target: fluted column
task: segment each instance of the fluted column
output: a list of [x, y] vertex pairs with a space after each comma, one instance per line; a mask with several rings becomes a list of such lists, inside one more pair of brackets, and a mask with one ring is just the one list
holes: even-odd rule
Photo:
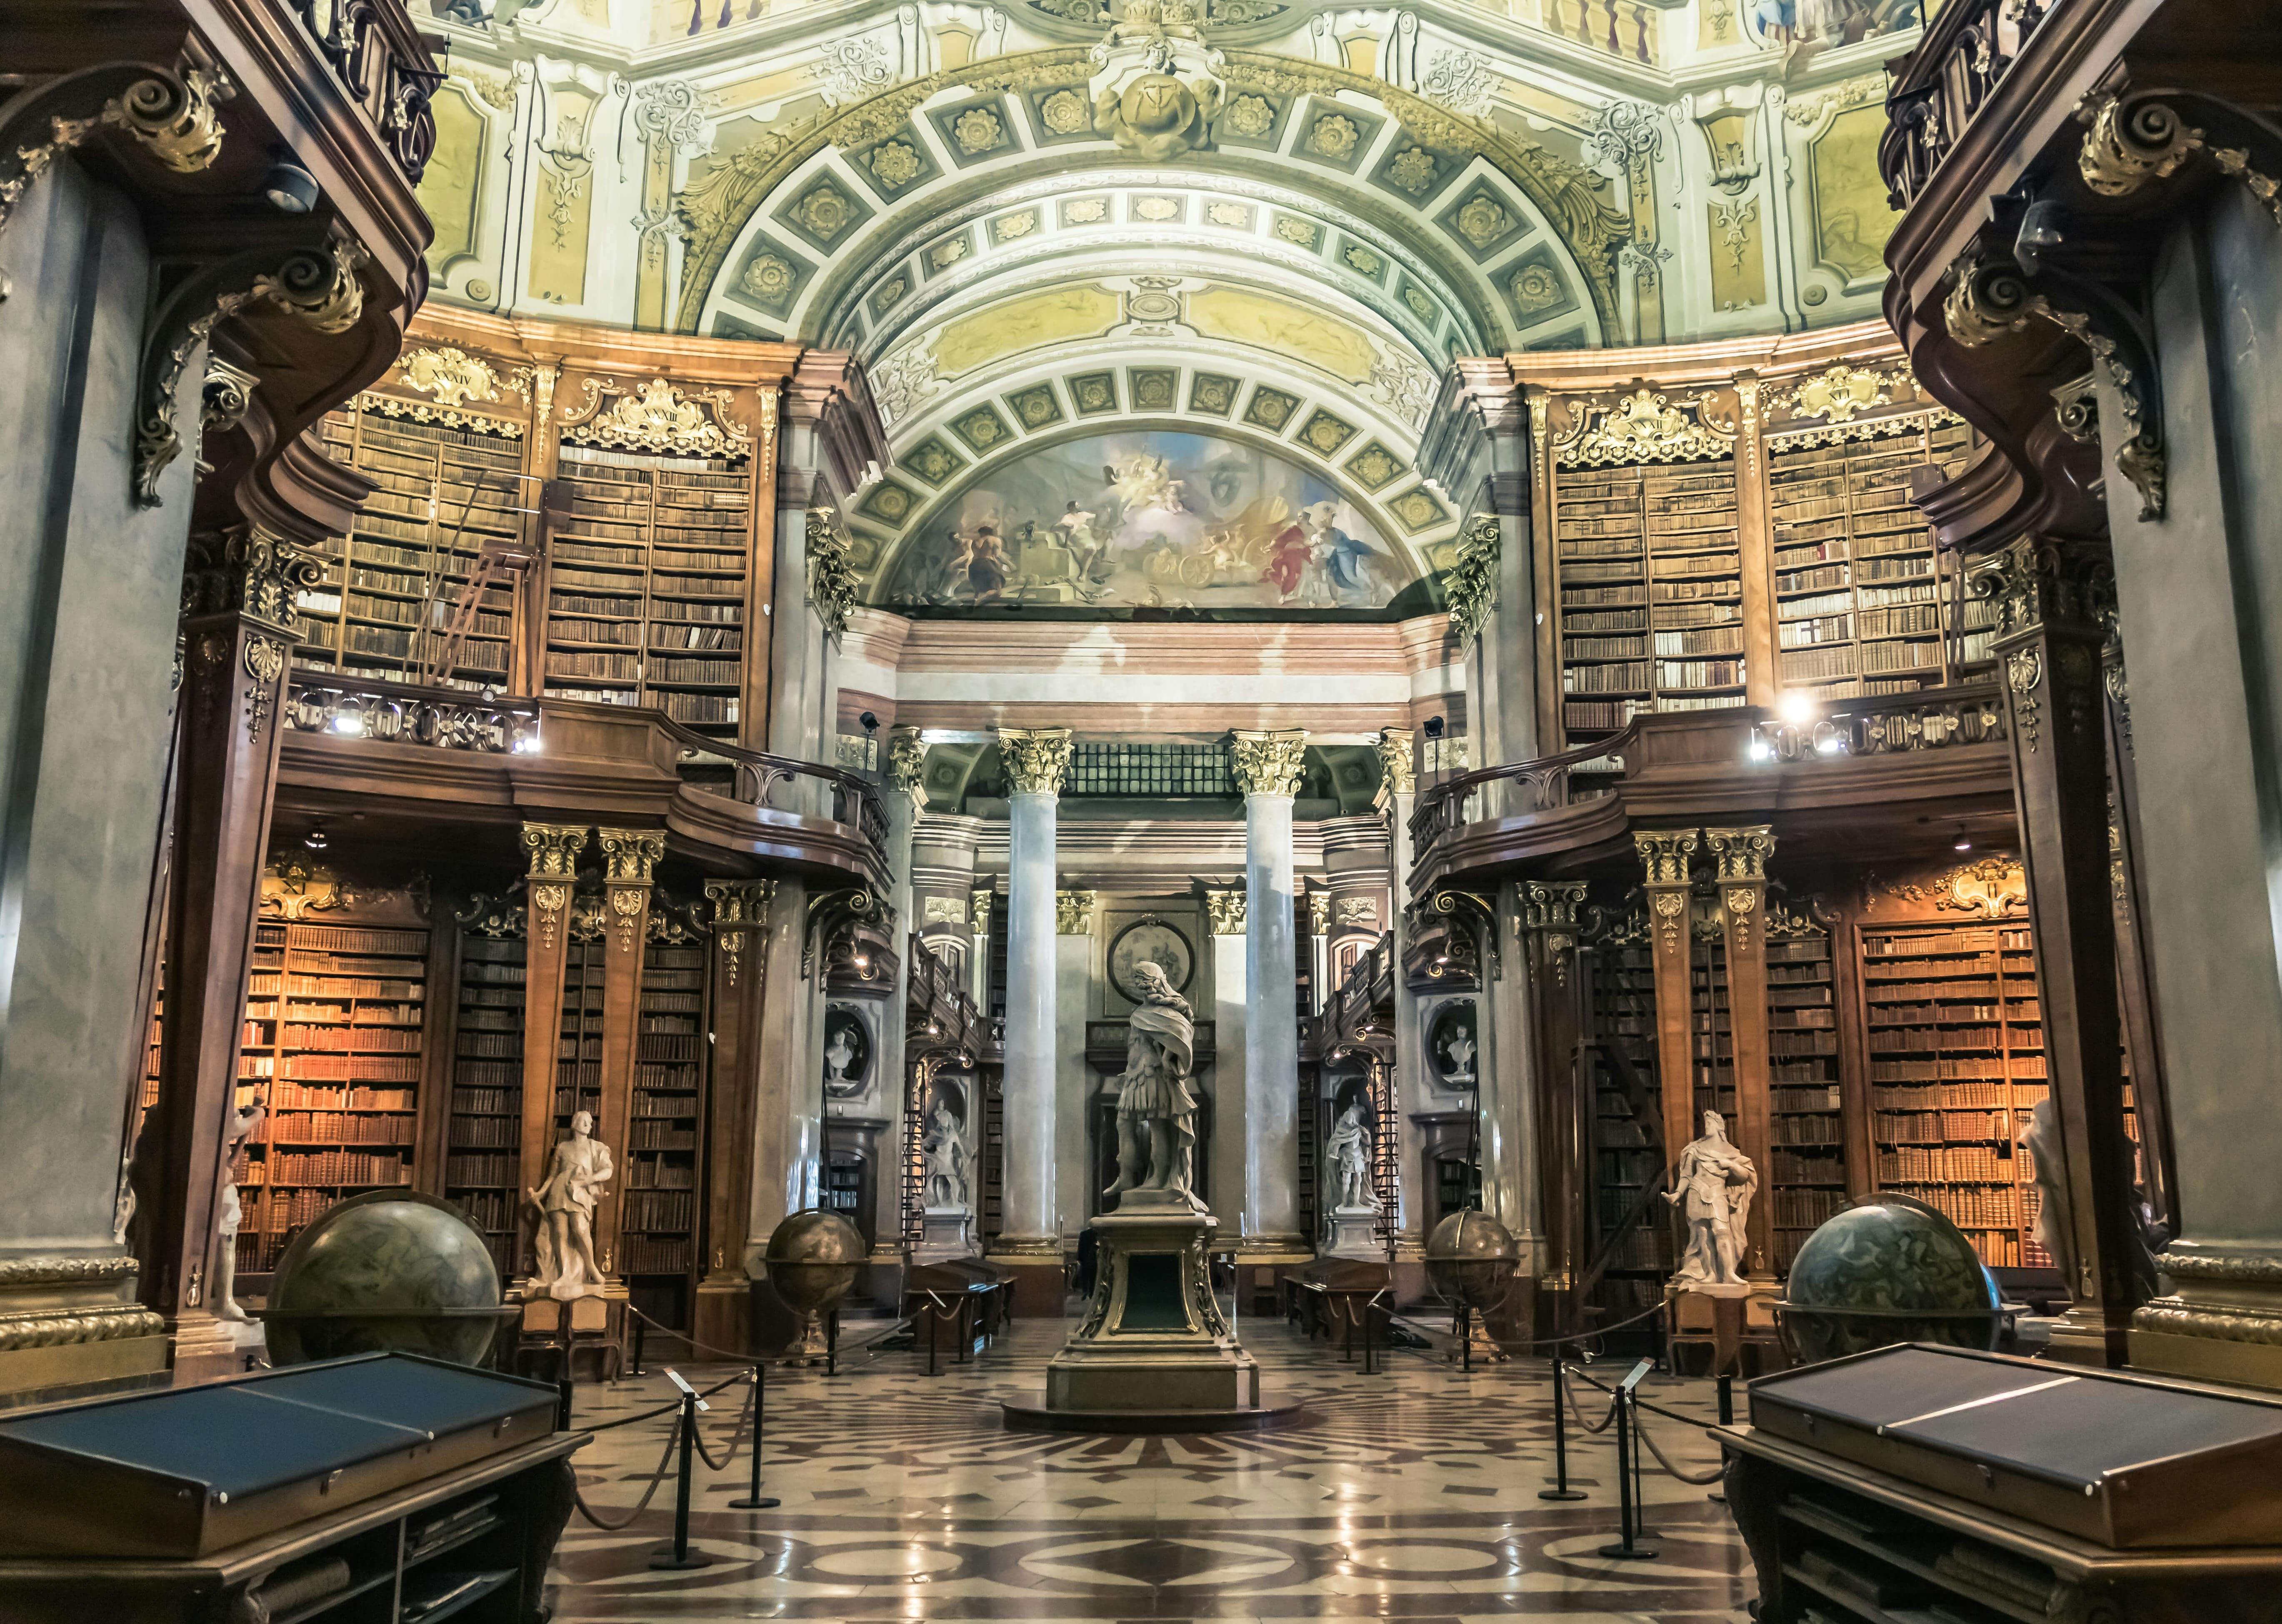
[[1051, 1256], [1059, 1270], [1060, 1251], [1056, 1185], [1056, 828], [1058, 797], [1072, 749], [1068, 729], [1001, 730], [998, 738], [1010, 784], [1008, 930], [1004, 1068], [1004, 1156], [1001, 1193], [1001, 1229], [992, 1256], [1037, 1263]]
[[1387, 820], [1392, 928], [1394, 934], [1395, 992], [1395, 1078], [1400, 1144], [1397, 1250], [1407, 1255], [1424, 1248], [1428, 1204], [1424, 1141], [1416, 1119], [1432, 1109], [1420, 995], [1411, 990], [1404, 970], [1410, 938], [1409, 874], [1413, 859], [1409, 825], [1416, 800], [1415, 737], [1409, 729], [1382, 729], [1375, 744], [1382, 769], [1382, 805]]
[[1297, 947], [1294, 936], [1292, 824], [1293, 800], [1303, 770], [1305, 731], [1257, 732], [1237, 730], [1230, 744], [1231, 770], [1246, 803], [1246, 973], [1251, 1014], [1245, 1034], [1246, 1105], [1245, 1180], [1239, 1223], [1240, 1242], [1253, 1256], [1308, 1256], [1310, 1248], [1300, 1230], [1297, 1198], [1298, 1037], [1294, 1000]]

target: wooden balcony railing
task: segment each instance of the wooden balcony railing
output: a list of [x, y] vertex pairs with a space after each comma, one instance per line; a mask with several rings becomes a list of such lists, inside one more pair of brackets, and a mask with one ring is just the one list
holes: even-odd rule
[[436, 130], [430, 101], [445, 76], [435, 58], [444, 46], [440, 37], [422, 35], [402, 0], [288, 0], [285, 7], [316, 46], [348, 97], [360, 107], [409, 183], [418, 184], [435, 146]]
[[[1736, 758], [1745, 762], [1770, 766], [1922, 751], [1999, 741], [2006, 736], [2005, 708], [1998, 689], [1988, 684], [1968, 684], [1834, 702], [1829, 711], [1812, 720], [1792, 722], [1764, 711], [1740, 709], [1717, 714], [1732, 719]], [[1496, 817], [1523, 817], [1580, 804], [1614, 792], [1653, 750], [1657, 718], [1642, 716], [1612, 738], [1530, 761], [1492, 766], [1454, 777], [1421, 793], [1410, 824], [1416, 860], [1422, 863], [1475, 820], [1477, 802], [1502, 801]], [[1493, 786], [1503, 787], [1500, 796], [1486, 796]]]
[[[282, 715], [288, 731], [482, 753], [536, 754], [545, 750], [546, 715], [562, 708], [551, 701], [489, 695], [455, 688], [427, 687], [337, 673], [293, 674], [287, 685]], [[677, 771], [688, 789], [753, 806], [796, 815], [824, 815], [855, 830], [884, 873], [889, 825], [883, 805], [869, 782], [840, 768], [755, 751], [701, 734], [656, 711], [617, 711], [612, 713], [645, 724], [671, 742]]]
[[1889, 127], [1880, 144], [1878, 160], [1894, 209], [1908, 210], [1998, 87], [2038, 28], [2071, 0], [1948, 0], [1935, 13], [1916, 50], [1900, 65], [1888, 94]]

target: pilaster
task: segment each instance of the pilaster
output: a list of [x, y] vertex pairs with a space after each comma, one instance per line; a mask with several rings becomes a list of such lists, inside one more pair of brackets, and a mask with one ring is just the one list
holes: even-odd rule
[[[570, 936], [571, 906], [578, 859], [587, 844], [587, 829], [583, 827], [526, 822], [521, 831], [522, 845], [530, 857], [526, 887], [526, 954], [518, 1179], [522, 1188], [534, 1187], [545, 1177], [555, 1137], [563, 994]], [[535, 1265], [526, 1226], [518, 1225], [516, 1272], [527, 1275]]]
[[2118, 1367], [2126, 1362], [2129, 1319], [2143, 1291], [2145, 1241], [2138, 1225], [2131, 1141], [2124, 1125], [2115, 933], [2109, 865], [2107, 769], [2101, 650], [2113, 600], [2113, 579], [2105, 548], [2025, 538], [2006, 548], [1975, 587], [1998, 603], [1993, 652], [2004, 680], [2051, 1100], [2055, 1103], [2066, 1155], [2069, 1225], [2074, 1236], [2073, 1305], [2053, 1333], [2054, 1356]]
[[1644, 890], [1649, 917], [1657, 1007], [1657, 1075], [1665, 1144], [1669, 1156], [1697, 1137], [1694, 1125], [1688, 900], [1691, 859], [1698, 846], [1695, 830], [1635, 831], [1634, 843], [1644, 867]]
[[1578, 915], [1587, 890], [1584, 881], [1528, 882], [1521, 884], [1521, 928], [1538, 1041], [1538, 1159], [1543, 1208], [1542, 1291], [1551, 1295], [1552, 1325], [1565, 1331], [1572, 1317], [1569, 1297], [1589, 1260], [1582, 1216], [1596, 1155], [1592, 1137], [1594, 1093], [1580, 1076], [1578, 1046], [1583, 1033], [1583, 974], [1579, 960]]
[[[1763, 1193], [1772, 1190], [1769, 1052], [1766, 955], [1766, 864], [1775, 844], [1770, 826], [1704, 829], [1704, 840], [1715, 862], [1720, 907], [1737, 1117], [1735, 1142], [1758, 1170]], [[1746, 1272], [1755, 1280], [1773, 1279], [1771, 1234], [1772, 1197], [1765, 1193], [1752, 1203], [1747, 1219]]]
[[707, 881], [703, 888], [714, 924], [710, 966], [713, 1045], [707, 1131], [709, 1176], [705, 1191], [704, 1270], [695, 1293], [695, 1335], [712, 1347], [750, 1352], [750, 1283], [743, 1265], [753, 1175], [754, 1131], [762, 1061], [761, 1031], [768, 948], [766, 917], [775, 882], [762, 881]]

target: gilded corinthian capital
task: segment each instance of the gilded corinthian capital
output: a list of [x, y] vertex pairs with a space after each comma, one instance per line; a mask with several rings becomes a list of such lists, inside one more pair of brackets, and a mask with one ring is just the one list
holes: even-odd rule
[[1718, 877], [1722, 881], [1750, 882], [1765, 880], [1766, 862], [1774, 851], [1774, 841], [1770, 826], [1753, 826], [1731, 828], [1708, 828], [1704, 831], [1704, 840], [1718, 866]]
[[1069, 729], [998, 729], [1001, 755], [1014, 794], [1059, 795], [1071, 756], [1072, 734]]
[[1635, 848], [1643, 863], [1647, 882], [1651, 885], [1683, 885], [1688, 881], [1689, 859], [1698, 848], [1696, 832], [1692, 830], [1669, 831], [1634, 831]]
[[1231, 773], [1245, 796], [1293, 796], [1303, 775], [1306, 730], [1272, 731], [1232, 730], [1228, 746]]
[[1379, 732], [1374, 747], [1383, 766], [1385, 785], [1390, 793], [1397, 795], [1412, 794], [1416, 788], [1414, 746], [1415, 735], [1410, 729], [1386, 728]]
[[570, 878], [575, 875], [578, 859], [586, 845], [587, 833], [586, 827], [526, 823], [522, 828], [522, 843], [531, 857], [530, 874], [535, 878]]
[[649, 884], [655, 866], [664, 856], [665, 841], [663, 830], [627, 830], [605, 828], [598, 831], [607, 862], [607, 881], [615, 883]]

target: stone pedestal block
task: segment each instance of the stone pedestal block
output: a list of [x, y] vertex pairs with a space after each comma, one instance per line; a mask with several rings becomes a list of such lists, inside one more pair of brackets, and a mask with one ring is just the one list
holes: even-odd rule
[[1382, 1259], [1386, 1251], [1378, 1231], [1379, 1214], [1370, 1207], [1339, 1207], [1331, 1214], [1331, 1239], [1327, 1251], [1330, 1255], [1359, 1259]]
[[1097, 1289], [1077, 1333], [1048, 1365], [1046, 1401], [1049, 1410], [1227, 1410], [1258, 1405], [1258, 1365], [1229, 1330], [1210, 1289], [1206, 1246], [1217, 1226], [1213, 1219], [1155, 1192], [1129, 1191], [1117, 1212], [1093, 1220], [1099, 1260]]

